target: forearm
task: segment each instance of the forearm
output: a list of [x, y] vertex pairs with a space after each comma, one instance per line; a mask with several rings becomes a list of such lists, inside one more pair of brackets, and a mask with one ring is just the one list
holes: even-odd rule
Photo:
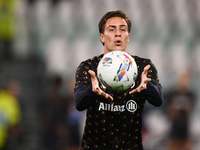
[[155, 82], [149, 82], [147, 85], [147, 89], [142, 91], [142, 95], [143, 93], [145, 97], [149, 103], [155, 106], [159, 106], [162, 105], [163, 101], [164, 101], [163, 97], [162, 88], [160, 85]]
[[75, 106], [77, 110], [82, 111], [88, 108], [94, 99], [97, 95], [93, 92], [92, 91], [92, 87], [91, 85], [87, 87], [82, 87], [77, 89], [74, 94]]

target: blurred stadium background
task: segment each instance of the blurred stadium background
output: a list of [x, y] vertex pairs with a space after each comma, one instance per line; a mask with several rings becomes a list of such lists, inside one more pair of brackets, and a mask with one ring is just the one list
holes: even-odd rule
[[[116, 10], [121, 10], [125, 12], [132, 22], [132, 29], [129, 43], [127, 48], [127, 52], [138, 56], [150, 58], [157, 68], [160, 81], [162, 85], [164, 94], [175, 88], [180, 74], [188, 69], [192, 76], [189, 88], [194, 92], [196, 101], [195, 106], [189, 121], [190, 133], [193, 144], [192, 145], [192, 150], [200, 150], [200, 144], [200, 76], [200, 0], [166, 0], [100, 0], [96, 1], [92, 0], [0, 0], [0, 86], [3, 87], [12, 79], [18, 82], [21, 90], [19, 100], [22, 109], [21, 132], [20, 140], [10, 140], [10, 143], [15, 144], [14, 150], [51, 150], [50, 146], [56, 148], [53, 150], [63, 150], [72, 149], [69, 143], [73, 143], [75, 139], [68, 130], [77, 131], [72, 127], [78, 125], [82, 130], [83, 126], [84, 113], [76, 112], [73, 107], [73, 86], [75, 73], [76, 69], [80, 62], [99, 54], [103, 53], [103, 48], [99, 38], [98, 27], [98, 23], [100, 19], [107, 11]], [[169, 139], [169, 129], [171, 124], [166, 113], [165, 102], [161, 107], [157, 108], [146, 105], [149, 109], [144, 118], [144, 122], [149, 130], [144, 142], [144, 147], [148, 150], [166, 150]], [[61, 97], [67, 101], [66, 107], [66, 111], [61, 113], [53, 107], [56, 102], [52, 102], [54, 98], [58, 101], [56, 97]], [[56, 135], [50, 138], [51, 135], [48, 129], [55, 120], [59, 122], [56, 126]], [[54, 89], [58, 88], [57, 94], [53, 94], [49, 91]], [[50, 118], [61, 118], [54, 120]], [[63, 117], [55, 115], [63, 115]]]

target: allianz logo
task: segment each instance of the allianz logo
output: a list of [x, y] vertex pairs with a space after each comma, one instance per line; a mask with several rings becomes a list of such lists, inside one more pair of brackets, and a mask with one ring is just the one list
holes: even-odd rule
[[126, 105], [117, 105], [106, 103], [100, 102], [98, 110], [101, 111], [101, 110], [115, 112], [124, 112], [126, 109], [130, 112], [135, 112], [137, 109], [137, 104], [134, 100], [130, 100], [128, 101], [127, 101]]

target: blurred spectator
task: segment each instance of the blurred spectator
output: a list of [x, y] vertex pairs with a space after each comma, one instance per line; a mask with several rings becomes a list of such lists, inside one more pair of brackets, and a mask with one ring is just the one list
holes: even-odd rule
[[68, 99], [69, 105], [67, 109], [67, 121], [69, 129], [69, 138], [70, 136], [68, 143], [69, 141], [69, 150], [78, 150], [80, 149], [81, 137], [80, 138], [81, 132], [81, 128], [83, 117], [83, 112], [80, 112], [76, 110], [74, 103], [74, 93], [75, 79], [71, 79], [69, 82], [71, 82], [68, 85], [69, 92]]
[[65, 86], [63, 79], [59, 76], [58, 76], [53, 79], [52, 87], [51, 85], [50, 88], [47, 92], [44, 102], [41, 106], [42, 106], [42, 112], [44, 112], [43, 120], [44, 120], [43, 126], [44, 132], [44, 146], [49, 150], [78, 150], [80, 145], [80, 126], [82, 119], [82, 113], [77, 111], [75, 108], [74, 103], [74, 97], [73, 93], [74, 85], [74, 80], [69, 80], [68, 84]]
[[0, 91], [0, 150], [16, 150], [17, 144], [19, 144], [18, 140], [20, 139], [21, 131], [21, 118], [22, 114], [21, 113], [21, 109], [20, 105], [18, 101], [18, 97], [20, 93], [20, 88], [17, 82], [15, 81], [10, 81], [6, 86], [6, 88], [1, 90]]
[[192, 149], [192, 145], [190, 137], [189, 128], [189, 119], [192, 111], [194, 107], [194, 94], [192, 90], [191, 92], [189, 88], [190, 86], [190, 80], [191, 76], [189, 71], [187, 70], [181, 74], [178, 80], [177, 89], [176, 89], [167, 96], [167, 108], [168, 114], [172, 124], [170, 133], [169, 150], [180, 150], [178, 149], [185, 150], [190, 150]]
[[12, 53], [13, 43], [15, 31], [16, 23], [15, 17], [16, 17], [17, 8], [17, 4], [18, 0], [0, 0], [0, 50], [1, 48], [0, 54], [2, 53], [3, 58], [7, 59], [11, 59], [12, 55], [11, 55]]
[[66, 112], [68, 105], [68, 103], [66, 97], [62, 95], [61, 90], [62, 92], [63, 80], [60, 76], [54, 78], [52, 87], [50, 89], [45, 97], [44, 103], [42, 105], [42, 112], [44, 112], [44, 117], [43, 115], [44, 124], [43, 122], [44, 128], [44, 146], [50, 150], [66, 150], [68, 147], [68, 138], [69, 132], [66, 121]]

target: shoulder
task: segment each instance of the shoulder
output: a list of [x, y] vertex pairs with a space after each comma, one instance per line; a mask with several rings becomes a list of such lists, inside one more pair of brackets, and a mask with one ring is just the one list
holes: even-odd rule
[[103, 54], [102, 54], [95, 56], [91, 58], [84, 61], [82, 62], [99, 62], [103, 56]]
[[93, 70], [96, 74], [96, 70], [98, 69], [96, 69], [99, 62], [103, 56], [103, 53], [102, 55], [96, 56], [93, 57], [93, 58], [85, 60], [86, 61], [81, 62], [76, 71], [76, 75], [75, 77], [76, 79], [75, 90], [80, 87], [88, 87], [86, 86], [90, 85], [91, 82], [90, 75], [88, 72], [88, 70]]
[[133, 55], [135, 56], [132, 55], [132, 56], [134, 59], [137, 65], [146, 64], [152, 63], [150, 59], [137, 56]]
[[147, 76], [153, 80], [151, 81], [155, 81], [160, 84], [158, 78], [158, 74], [157, 70], [155, 66], [152, 62], [151, 59], [139, 57], [140, 56], [132, 56], [134, 59], [137, 65], [138, 70], [138, 74], [139, 76], [141, 75], [143, 71], [145, 66], [150, 65], [150, 68], [149, 68]]
[[152, 66], [150, 67], [153, 68], [156, 70], [156, 68], [154, 64], [152, 63], [151, 59], [141, 57], [137, 56], [133, 55], [135, 56], [132, 55], [132, 56], [134, 59], [137, 65], [138, 69], [139, 70], [143, 71], [144, 67], [148, 65]]
[[94, 56], [94, 57], [81, 62], [77, 68], [76, 73], [77, 74], [85, 74], [89, 71], [87, 70], [92, 70], [96, 72], [96, 69], [99, 62], [103, 56], [103, 54], [96, 56]]
[[99, 62], [103, 56], [103, 54], [96, 56], [94, 56], [94, 57], [81, 62], [79, 66], [80, 68], [80, 66], [91, 65], [98, 65]]

